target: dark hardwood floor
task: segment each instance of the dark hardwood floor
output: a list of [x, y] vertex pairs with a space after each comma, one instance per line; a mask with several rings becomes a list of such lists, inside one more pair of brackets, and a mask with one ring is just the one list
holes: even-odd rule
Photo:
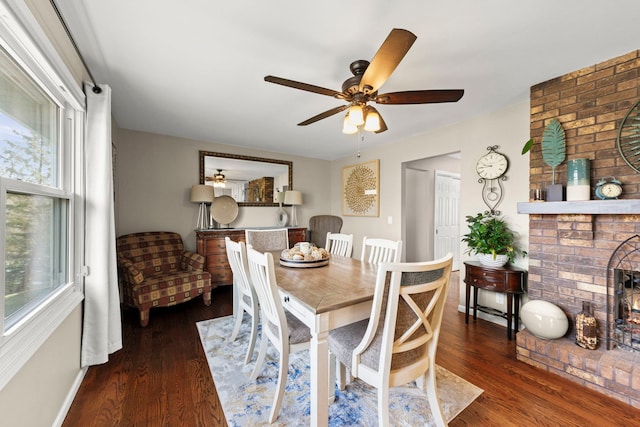
[[[89, 369], [65, 420], [63, 427], [90, 426], [227, 426], [199, 339], [195, 323], [201, 320], [232, 314], [232, 296], [230, 287], [214, 289], [212, 307], [205, 307], [200, 298], [174, 307], [152, 310], [148, 328], [140, 328], [134, 310], [125, 309], [123, 313], [123, 332], [124, 348], [113, 355], [108, 363]], [[437, 356], [437, 363], [485, 390], [483, 394], [451, 422], [449, 426], [640, 426], [640, 410], [590, 390], [558, 376], [550, 374], [515, 360], [515, 341], [508, 342], [504, 328], [482, 320], [465, 325], [463, 314], [457, 312], [458, 298], [458, 273], [453, 275]]]

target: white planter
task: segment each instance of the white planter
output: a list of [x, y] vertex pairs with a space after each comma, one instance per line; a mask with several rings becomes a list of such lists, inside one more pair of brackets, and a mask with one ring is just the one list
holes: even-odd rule
[[563, 337], [568, 332], [569, 323], [566, 315], [559, 307], [550, 302], [542, 300], [531, 300], [522, 306], [520, 313], [521, 321], [534, 336], [544, 339], [555, 339]]
[[477, 253], [476, 257], [481, 264], [488, 267], [501, 267], [505, 265], [508, 261], [508, 256], [506, 255], [499, 254], [494, 257], [492, 254], [483, 254]]

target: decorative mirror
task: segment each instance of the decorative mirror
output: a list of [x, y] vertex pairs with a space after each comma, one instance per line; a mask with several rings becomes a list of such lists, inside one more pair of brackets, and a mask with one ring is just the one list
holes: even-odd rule
[[200, 184], [210, 185], [214, 187], [215, 196], [229, 195], [241, 206], [278, 206], [275, 194], [279, 191], [285, 191], [293, 188], [292, 181], [292, 161], [287, 161], [204, 151], [199, 151]]

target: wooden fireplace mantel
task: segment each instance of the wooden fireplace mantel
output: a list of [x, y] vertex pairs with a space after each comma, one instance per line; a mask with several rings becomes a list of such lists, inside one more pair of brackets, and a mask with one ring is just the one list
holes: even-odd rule
[[621, 200], [600, 200], [578, 201], [538, 202], [517, 202], [517, 212], [521, 214], [603, 214], [613, 215], [618, 214], [627, 215], [640, 214], [640, 199]]

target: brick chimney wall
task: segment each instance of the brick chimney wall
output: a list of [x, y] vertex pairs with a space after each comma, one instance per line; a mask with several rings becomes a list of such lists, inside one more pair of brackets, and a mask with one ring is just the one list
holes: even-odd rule
[[[606, 326], [607, 264], [612, 253], [622, 241], [640, 232], [640, 215], [576, 214], [529, 214], [529, 260], [528, 293], [530, 299], [542, 299], [558, 305], [569, 317], [571, 326], [565, 339], [549, 341], [539, 340], [526, 331], [517, 334], [518, 359], [570, 378], [575, 381], [634, 405], [640, 407], [640, 356], [627, 352], [619, 357], [606, 356]], [[592, 199], [596, 198], [593, 191], [598, 180], [603, 177], [614, 176], [623, 183], [623, 199], [640, 199], [640, 174], [628, 166], [618, 151], [616, 143], [619, 127], [627, 112], [640, 98], [640, 50], [537, 84], [531, 88], [531, 107], [530, 134], [534, 141], [534, 146], [530, 153], [530, 190], [543, 189], [552, 182], [551, 168], [543, 162], [540, 143], [543, 131], [552, 118], [558, 119], [565, 130], [567, 159], [586, 158], [591, 159], [591, 175]], [[591, 301], [595, 307], [595, 314], [599, 325], [600, 347], [596, 351], [584, 350], [574, 344], [575, 336], [573, 322], [577, 313], [581, 311], [583, 301]], [[567, 184], [567, 160], [556, 168], [555, 184]], [[610, 366], [601, 366], [603, 360], [608, 360]], [[625, 362], [622, 368], [614, 365]]]

